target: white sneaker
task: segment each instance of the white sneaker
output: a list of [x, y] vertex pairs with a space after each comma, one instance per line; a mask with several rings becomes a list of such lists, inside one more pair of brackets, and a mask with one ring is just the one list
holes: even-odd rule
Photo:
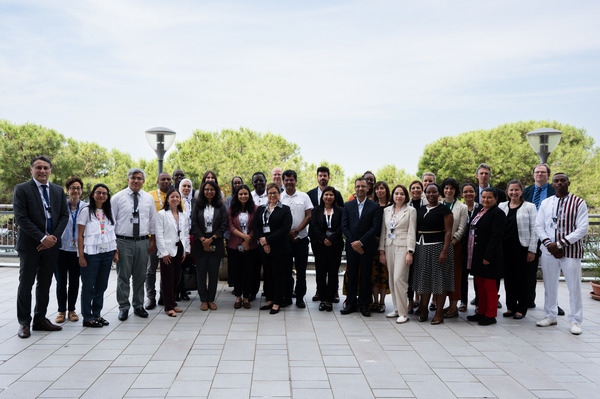
[[409, 318], [405, 315], [401, 315], [403, 316], [399, 316], [396, 321], [397, 324], [401, 324], [405, 323], [409, 321]]
[[387, 314], [386, 317], [389, 318], [394, 318], [398, 317], [398, 313], [395, 309], [394, 311]]
[[535, 324], [539, 327], [547, 327], [553, 325], [557, 325], [557, 321], [555, 319], [551, 319], [546, 317]]
[[575, 335], [580, 335], [582, 332], [582, 330], [578, 323], [573, 323], [571, 327], [571, 333]]

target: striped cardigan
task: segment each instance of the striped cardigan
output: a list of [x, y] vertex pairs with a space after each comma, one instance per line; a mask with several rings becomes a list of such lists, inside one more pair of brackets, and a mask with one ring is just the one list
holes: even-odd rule
[[583, 258], [583, 238], [588, 234], [588, 213], [585, 201], [569, 192], [567, 196], [559, 198], [554, 195], [544, 200], [540, 206], [536, 219], [536, 232], [543, 245], [542, 250], [548, 252], [546, 246], [553, 242], [560, 242], [564, 249], [564, 256], [568, 258]]

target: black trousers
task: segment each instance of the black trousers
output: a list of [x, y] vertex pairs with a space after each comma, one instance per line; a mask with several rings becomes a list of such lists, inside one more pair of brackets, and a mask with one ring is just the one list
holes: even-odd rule
[[526, 257], [528, 252], [528, 248], [521, 246], [520, 243], [510, 240], [503, 243], [504, 252], [505, 270], [504, 280], [506, 295], [506, 304], [509, 311], [522, 313], [527, 314], [529, 293], [527, 274], [531, 269], [531, 262], [526, 262]]
[[313, 249], [315, 260], [317, 291], [321, 301], [333, 302], [339, 286], [338, 272], [341, 261], [342, 247], [332, 247], [321, 246]]
[[[307, 236], [306, 238], [293, 241], [291, 245], [292, 249], [292, 255], [289, 261], [290, 263], [288, 267], [289, 273], [290, 271], [289, 278], [290, 284], [288, 285], [288, 289], [286, 293], [286, 298], [291, 298], [293, 290], [295, 293], [297, 299], [302, 299], [305, 295], [307, 290], [306, 285], [306, 270], [308, 261], [309, 245], [309, 240]], [[292, 271], [295, 266], [296, 276], [295, 289], [294, 284], [293, 275]]]
[[30, 325], [32, 320], [31, 314], [32, 288], [37, 278], [36, 289], [36, 305], [34, 311], [33, 322], [34, 324], [42, 322], [46, 316], [49, 299], [49, 291], [52, 281], [52, 277], [55, 270], [59, 251], [58, 247], [55, 244], [55, 247], [40, 251], [35, 250], [29, 251], [19, 251], [20, 264], [19, 279], [19, 283], [17, 295], [17, 317], [20, 325]]
[[372, 261], [373, 253], [366, 251], [363, 255], [359, 254], [351, 248], [347, 247], [346, 255], [347, 261], [347, 274], [348, 280], [346, 286], [347, 297], [346, 304], [347, 308], [357, 307], [357, 294], [359, 281], [360, 279], [360, 292], [358, 300], [358, 304], [361, 308], [368, 307], [372, 297], [371, 282]]
[[[218, 281], [218, 276], [221, 258], [216, 252], [202, 252], [200, 256], [196, 257], [197, 275], [197, 286], [199, 295], [201, 302], [214, 302], [215, 300]], [[207, 275], [208, 277], [208, 285], [207, 282]]]
[[267, 301], [271, 301], [275, 304], [280, 305], [289, 298], [285, 298], [285, 292], [289, 277], [288, 266], [290, 263], [289, 259], [290, 255], [288, 253], [272, 252], [267, 255], [261, 247], [260, 251], [264, 272], [264, 285], [263, 287]]
[[59, 250], [57, 265], [55, 270], [56, 286], [56, 293], [59, 312], [74, 311], [78, 296], [80, 283], [80, 267], [78, 259], [77, 252], [72, 252]]
[[234, 286], [234, 296], [243, 296], [244, 298], [248, 298], [252, 292], [253, 274], [256, 262], [256, 249], [243, 252], [240, 252], [236, 249], [228, 248], [228, 269], [232, 272], [228, 275], [233, 279], [229, 282]]

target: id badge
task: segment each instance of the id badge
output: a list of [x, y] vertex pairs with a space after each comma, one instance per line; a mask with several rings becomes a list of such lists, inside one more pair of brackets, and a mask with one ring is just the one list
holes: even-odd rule
[[211, 245], [210, 248], [210, 252], [216, 252], [216, 245]]
[[109, 251], [108, 250], [108, 245], [107, 243], [103, 243], [98, 245], [98, 252], [102, 252], [101, 253]]
[[473, 228], [471, 231], [470, 229], [470, 234], [471, 236], [475, 236], [475, 231]]
[[557, 229], [557, 223], [553, 221], [551, 222], [550, 223], [550, 228], [553, 229]]
[[71, 246], [74, 247], [76, 247], [76, 241], [74, 238], [71, 242]]
[[396, 237], [395, 233], [388, 233], [387, 238], [390, 239], [395, 239]]
[[326, 233], [326, 237], [329, 237], [334, 234], [333, 233], [331, 230], [327, 230]]
[[243, 252], [244, 250], [243, 249], [243, 245], [238, 245], [238, 250], [239, 252]]
[[263, 233], [270, 233], [270, 227], [268, 226], [263, 226]]
[[139, 217], [133, 217], [130, 219], [130, 223], [135, 224], [139, 224]]

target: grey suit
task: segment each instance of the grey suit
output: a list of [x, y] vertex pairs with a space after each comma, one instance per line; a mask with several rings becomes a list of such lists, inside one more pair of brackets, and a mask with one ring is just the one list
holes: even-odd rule
[[51, 248], [40, 251], [36, 250], [42, 239], [46, 234], [46, 217], [42, 200], [40, 193], [33, 179], [15, 186], [13, 198], [15, 220], [18, 226], [17, 249], [20, 260], [20, 273], [17, 297], [17, 316], [20, 325], [30, 325], [32, 320], [31, 313], [31, 291], [37, 276], [36, 297], [36, 304], [33, 320], [34, 324], [44, 321], [49, 300], [49, 290], [52, 280], [52, 276], [56, 266], [61, 236], [68, 222], [68, 213], [66, 197], [62, 188], [56, 184], [48, 183], [48, 189], [50, 200], [52, 227], [48, 233], [57, 238], [57, 243]]

